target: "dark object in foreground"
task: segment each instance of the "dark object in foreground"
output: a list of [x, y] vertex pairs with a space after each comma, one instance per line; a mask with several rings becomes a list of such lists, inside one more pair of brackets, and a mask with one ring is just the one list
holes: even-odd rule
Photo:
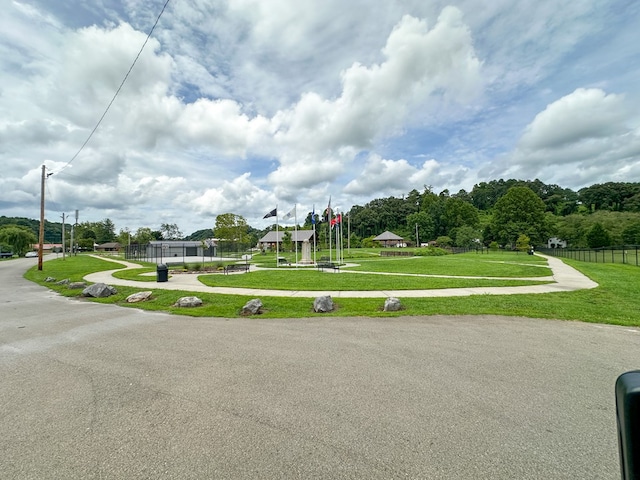
[[617, 421], [621, 472], [623, 480], [640, 480], [640, 370], [623, 373], [618, 377], [615, 388]]
[[157, 282], [167, 282], [168, 280], [168, 269], [167, 265], [163, 264], [158, 264], [157, 267], [156, 271], [157, 275]]

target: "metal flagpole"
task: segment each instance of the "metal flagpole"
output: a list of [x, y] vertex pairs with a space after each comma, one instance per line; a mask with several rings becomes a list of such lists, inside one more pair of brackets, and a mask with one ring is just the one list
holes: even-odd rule
[[280, 266], [279, 265], [279, 237], [278, 218], [278, 207], [276, 203], [276, 267]]
[[312, 216], [313, 236], [313, 241], [314, 255], [313, 259], [314, 261], [314, 265], [316, 262], [316, 249], [317, 251], [316, 244], [316, 229], [315, 208], [315, 204], [313, 205]]
[[331, 198], [330, 196], [328, 207], [327, 209], [328, 213], [328, 226], [329, 248], [329, 262], [333, 261], [332, 260], [332, 239], [331, 222], [332, 218], [331, 209]]
[[295, 243], [295, 249], [296, 269], [298, 266], [298, 243], [297, 222], [297, 204], [298, 203], [294, 204], [294, 217], [295, 225], [294, 223]]

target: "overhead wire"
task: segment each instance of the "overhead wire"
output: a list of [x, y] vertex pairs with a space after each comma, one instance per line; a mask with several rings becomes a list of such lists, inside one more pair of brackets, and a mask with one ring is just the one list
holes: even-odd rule
[[66, 169], [79, 155], [82, 152], [93, 136], [106, 116], [127, 80], [155, 29], [168, 4], [169, 4], [170, 0], [166, 0], [161, 11], [160, 12], [155, 21], [145, 40], [124, 77], [121, 83], [101, 116], [95, 126], [77, 152], [73, 156], [57, 173], [59, 173]]

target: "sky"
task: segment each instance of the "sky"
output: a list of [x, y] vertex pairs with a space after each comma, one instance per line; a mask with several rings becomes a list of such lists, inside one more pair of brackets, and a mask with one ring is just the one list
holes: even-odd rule
[[410, 190], [470, 191], [476, 183], [500, 179], [539, 180], [575, 190], [601, 182], [640, 182], [640, 2], [633, 0], [498, 0], [486, 1], [362, 0], [170, 0], [122, 88], [117, 92], [167, 0], [2, 0], [0, 11], [0, 215], [39, 219], [42, 164], [46, 166], [46, 220], [57, 222], [79, 210], [79, 222], [111, 219], [118, 230], [176, 224], [184, 234], [213, 227], [217, 214], [240, 214], [254, 227], [263, 229], [275, 221], [262, 217], [277, 206], [281, 217], [296, 205], [299, 224], [311, 210], [331, 206], [343, 211], [377, 198], [406, 195]]

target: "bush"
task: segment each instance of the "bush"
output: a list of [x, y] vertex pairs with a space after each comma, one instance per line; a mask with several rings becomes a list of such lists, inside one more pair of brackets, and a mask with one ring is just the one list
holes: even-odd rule
[[425, 248], [415, 249], [415, 255], [418, 256], [440, 256], [447, 255], [450, 253], [445, 250], [441, 248], [435, 247], [429, 247]]

